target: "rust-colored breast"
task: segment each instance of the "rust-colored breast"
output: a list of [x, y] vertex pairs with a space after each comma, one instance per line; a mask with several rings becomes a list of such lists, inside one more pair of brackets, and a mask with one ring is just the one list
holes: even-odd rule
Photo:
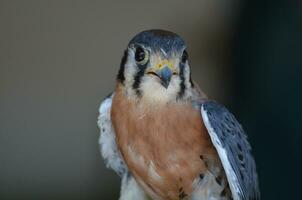
[[113, 101], [111, 114], [114, 130], [115, 128], [117, 144], [130, 171], [134, 176], [137, 181], [145, 190], [150, 195], [157, 198], [171, 200], [189, 197], [193, 189], [192, 187], [193, 181], [206, 171], [207, 167], [203, 160], [205, 158], [210, 158], [217, 159], [217, 155], [206, 130], [201, 118], [200, 112], [193, 109], [191, 105], [187, 104], [174, 103], [163, 106], [158, 106], [154, 107], [143, 102], [138, 103], [125, 97], [120, 89], [121, 88], [117, 88]]

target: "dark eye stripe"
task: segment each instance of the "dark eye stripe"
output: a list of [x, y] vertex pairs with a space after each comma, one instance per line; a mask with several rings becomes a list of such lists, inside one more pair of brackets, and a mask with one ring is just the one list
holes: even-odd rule
[[142, 76], [145, 74], [145, 71], [147, 67], [147, 63], [144, 65], [139, 65], [138, 67], [139, 71], [137, 73], [134, 78], [133, 88], [136, 92], [138, 96], [141, 96], [141, 92], [139, 88], [141, 81]]
[[185, 67], [183, 63], [180, 63], [180, 74], [179, 74], [181, 81], [180, 86], [180, 90], [178, 94], [178, 97], [176, 98], [180, 99], [182, 98], [185, 92], [186, 87], [185, 84], [184, 70], [184, 66]]
[[124, 72], [125, 68], [125, 64], [127, 61], [128, 55], [128, 51], [126, 50], [125, 49], [124, 54], [121, 61], [120, 68], [118, 73], [117, 78], [121, 83], [123, 83], [125, 79]]
[[186, 62], [188, 59], [188, 54], [186, 50], [184, 50], [184, 51], [181, 58], [182, 63], [186, 63]]
[[190, 79], [191, 87], [194, 88], [194, 81], [193, 83], [191, 72], [190, 73]]

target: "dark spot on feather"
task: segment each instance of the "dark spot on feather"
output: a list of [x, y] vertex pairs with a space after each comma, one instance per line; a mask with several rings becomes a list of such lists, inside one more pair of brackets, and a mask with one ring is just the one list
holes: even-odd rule
[[243, 174], [241, 170], [239, 170], [241, 179], [244, 180], [244, 178]]
[[214, 127], [213, 128], [215, 133], [218, 133], [219, 132], [216, 126]]
[[200, 155], [200, 159], [203, 160], [204, 160], [204, 159], [203, 155]]
[[183, 199], [187, 196], [188, 196], [183, 190], [179, 195], [179, 199]]
[[179, 189], [179, 192], [182, 192], [183, 188], [181, 186]]
[[215, 178], [216, 182], [220, 185], [222, 184], [222, 176], [220, 175]]
[[240, 144], [238, 143], [237, 142], [237, 146], [240, 151], [242, 151], [242, 148]]
[[105, 98], [106, 99], [110, 98], [113, 93], [112, 92], [108, 94]]
[[105, 132], [105, 128], [102, 128], [102, 132]]
[[238, 157], [240, 161], [243, 161], [243, 155], [242, 154], [238, 154]]
[[199, 176], [201, 180], [202, 179], [204, 178], [204, 174], [200, 174]]
[[206, 161], [204, 161], [204, 164], [207, 169], [208, 167], [208, 162]]
[[221, 191], [220, 196], [222, 197], [226, 196], [226, 188], [225, 188]]
[[126, 175], [127, 180], [129, 180], [131, 176], [131, 173], [129, 172], [127, 172], [127, 177]]
[[191, 72], [190, 75], [190, 83], [192, 88], [194, 88], [194, 83], [191, 76]]
[[230, 122], [230, 118], [226, 115], [225, 114], [224, 119], [225, 121]]

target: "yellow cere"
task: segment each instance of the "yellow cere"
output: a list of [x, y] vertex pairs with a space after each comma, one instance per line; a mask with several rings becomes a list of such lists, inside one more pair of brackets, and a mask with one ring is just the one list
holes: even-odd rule
[[173, 63], [166, 59], [162, 60], [164, 61], [159, 62], [157, 66], [155, 67], [159, 69], [160, 69], [164, 67], [164, 66], [168, 66], [170, 69], [174, 71], [174, 67]]

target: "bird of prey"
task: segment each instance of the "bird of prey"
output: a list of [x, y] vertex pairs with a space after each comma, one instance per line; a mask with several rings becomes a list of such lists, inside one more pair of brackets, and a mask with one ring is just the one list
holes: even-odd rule
[[207, 97], [192, 80], [185, 43], [181, 37], [174, 33], [163, 30], [147, 30], [136, 35], [129, 43], [124, 53], [117, 77], [115, 89], [100, 105], [98, 123], [101, 132], [99, 141], [101, 152], [107, 166], [115, 171], [122, 178], [120, 200], [143, 200], [147, 199], [164, 200], [178, 200], [182, 199], [201, 200], [250, 200], [260, 199], [255, 162], [251, 154], [251, 147], [241, 126], [232, 114], [223, 106]]

